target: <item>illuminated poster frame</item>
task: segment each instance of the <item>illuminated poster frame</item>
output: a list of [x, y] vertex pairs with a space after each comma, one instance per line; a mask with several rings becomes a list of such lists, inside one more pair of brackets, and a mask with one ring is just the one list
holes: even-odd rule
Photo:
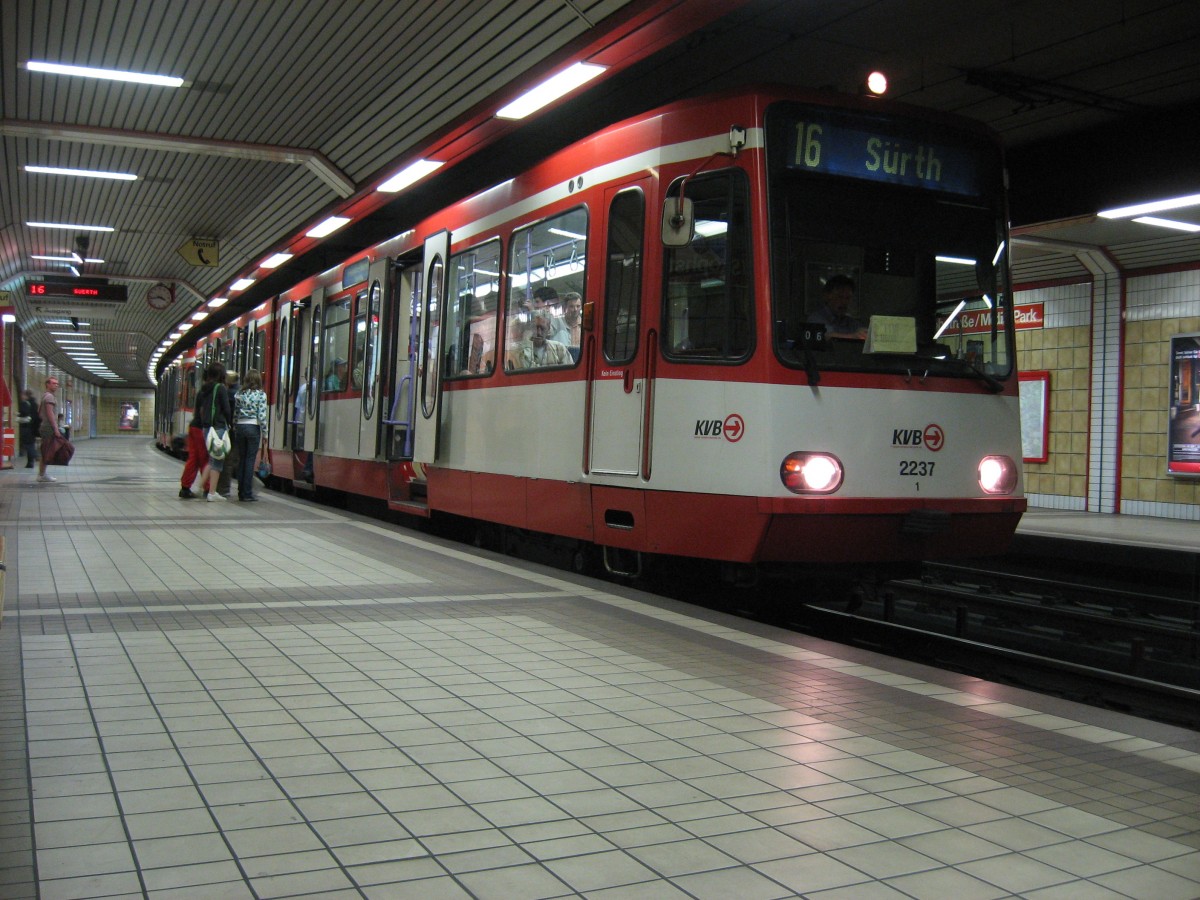
[[1167, 474], [1179, 476], [1200, 476], [1200, 333], [1177, 334], [1170, 338], [1170, 389], [1168, 404]]
[[1019, 375], [1020, 409], [1023, 461], [1027, 463], [1047, 463], [1049, 454], [1050, 371], [1021, 371]]

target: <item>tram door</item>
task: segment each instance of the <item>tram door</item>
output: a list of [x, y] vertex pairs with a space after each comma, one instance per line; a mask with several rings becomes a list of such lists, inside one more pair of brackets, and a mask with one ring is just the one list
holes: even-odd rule
[[649, 178], [606, 191], [603, 231], [606, 242], [605, 265], [600, 281], [602, 321], [593, 323], [596, 346], [591, 358], [592, 395], [588, 470], [595, 474], [649, 477], [646, 441], [647, 413], [653, 386], [656, 336], [643, 327], [642, 305], [645, 273], [646, 199]]
[[375, 459], [381, 455], [381, 422], [386, 412], [380, 398], [384, 299], [389, 266], [389, 262], [385, 257], [371, 264], [368, 271], [368, 289], [357, 297], [353, 330], [353, 353], [350, 385], [360, 390], [358, 458]]
[[318, 437], [320, 384], [323, 361], [321, 357], [322, 315], [324, 303], [324, 289], [317, 289], [309, 300], [308, 304], [294, 322], [297, 357], [298, 384], [289, 422], [292, 427], [293, 483], [298, 487], [314, 487], [314, 455]]
[[446, 292], [448, 273], [447, 261], [450, 238], [449, 231], [442, 231], [425, 240], [422, 267], [422, 282], [425, 288], [421, 294], [417, 354], [415, 436], [413, 456], [414, 469], [418, 479], [423, 479], [423, 466], [436, 462], [439, 448], [441, 405], [440, 337], [442, 312], [442, 298]]
[[421, 253], [396, 260], [390, 282], [390, 291], [386, 305], [386, 333], [391, 341], [383, 347], [384, 370], [381, 375], [383, 412], [383, 445], [388, 462], [411, 460], [413, 456], [417, 363], [417, 336], [419, 332], [422, 277]]
[[[268, 446], [274, 459], [279, 460], [283, 450], [290, 450], [294, 442], [294, 427], [291, 422], [298, 385], [298, 372], [295, 329], [299, 327], [298, 317], [301, 311], [300, 304], [289, 301], [280, 302], [276, 297], [273, 317], [275, 369], [268, 380], [267, 373], [263, 373], [270, 401], [269, 410]], [[290, 476], [290, 472], [281, 470], [277, 474]]]

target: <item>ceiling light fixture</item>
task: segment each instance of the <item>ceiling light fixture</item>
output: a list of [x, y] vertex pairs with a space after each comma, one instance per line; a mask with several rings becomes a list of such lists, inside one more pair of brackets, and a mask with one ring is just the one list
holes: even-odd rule
[[273, 255], [262, 262], [260, 267], [272, 269], [276, 268], [294, 256], [290, 253], [282, 252]]
[[222, 307], [228, 302], [228, 298], [224, 297], [213, 297], [208, 303], [208, 307], [211, 309], [216, 309]]
[[606, 71], [604, 66], [580, 62], [573, 65], [543, 82], [495, 112], [498, 118], [513, 119], [524, 118], [586, 83]]
[[1100, 217], [1107, 218], [1125, 218], [1189, 206], [1200, 205], [1200, 194], [1194, 194], [1185, 196], [1144, 203], [1102, 211], [1096, 214]]
[[310, 231], [306, 232], [306, 236], [312, 238], [321, 238], [327, 236], [345, 225], [351, 221], [349, 217], [331, 216], [315, 226]]
[[442, 162], [423, 159], [419, 159], [406, 167], [380, 185], [376, 190], [380, 192], [395, 193], [414, 183], [442, 166]]
[[96, 170], [89, 170], [31, 165], [25, 165], [24, 170], [31, 173], [60, 175], [129, 181], [137, 180], [138, 176], [132, 173], [115, 172]]
[[59, 223], [28, 221], [24, 224], [28, 227], [69, 230], [79, 230], [101, 232], [115, 232], [114, 228], [109, 226], [89, 225], [65, 223]]
[[230, 287], [231, 290], [236, 291], [243, 291], [255, 283], [255, 279], [249, 278], [243, 278], [234, 282]]
[[25, 63], [28, 71], [103, 79], [175, 88], [181, 87], [184, 83], [183, 79], [178, 77], [126, 71], [29, 60]]
[[1142, 216], [1133, 219], [1134, 222], [1188, 232], [1200, 232], [1200, 225], [1188, 222], [1169, 219], [1165, 219], [1151, 216]]

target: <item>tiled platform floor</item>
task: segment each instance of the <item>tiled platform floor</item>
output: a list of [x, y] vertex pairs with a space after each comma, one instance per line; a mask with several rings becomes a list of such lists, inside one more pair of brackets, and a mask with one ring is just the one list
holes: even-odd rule
[[696, 898], [1195, 898], [1200, 896], [1200, 735], [892, 660], [523, 564], [270, 493], [258, 504], [184, 502], [175, 498], [180, 468], [141, 438], [85, 440], [59, 484], [37, 486], [23, 469], [0, 472], [0, 524], [8, 542], [8, 577], [0, 650], [0, 897], [65, 897]]

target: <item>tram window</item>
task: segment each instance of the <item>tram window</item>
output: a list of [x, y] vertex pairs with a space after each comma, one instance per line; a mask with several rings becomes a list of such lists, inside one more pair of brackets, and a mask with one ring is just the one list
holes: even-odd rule
[[[699, 176], [687, 183], [686, 196], [693, 201], [695, 224], [693, 240], [684, 247], [667, 249], [664, 264], [664, 354], [678, 360], [738, 360], [749, 356], [753, 338], [752, 298], [753, 292], [749, 226], [748, 188], [745, 174], [739, 169]], [[669, 195], [678, 196], [680, 182], [676, 182]]]
[[380, 281], [376, 280], [371, 283], [366, 320], [366, 338], [362, 356], [356, 365], [355, 371], [359, 373], [358, 381], [363, 391], [362, 404], [364, 418], [370, 419], [374, 414], [376, 382], [379, 364], [380, 348], [379, 334], [381, 325], [382, 290]]
[[278, 367], [276, 385], [276, 398], [277, 414], [282, 415], [289, 397], [294, 393], [294, 387], [291, 383], [290, 374], [292, 359], [292, 349], [289, 343], [288, 317], [281, 315], [278, 328], [278, 336], [276, 344], [276, 353], [278, 360]]
[[615, 363], [629, 363], [637, 352], [638, 318], [641, 301], [642, 271], [645, 224], [645, 203], [642, 191], [635, 189], [621, 192], [613, 200], [609, 213], [606, 257], [604, 331], [604, 352], [606, 360]]
[[511, 371], [548, 367], [571, 367], [578, 363], [580, 352], [579, 330], [570, 325], [565, 316], [567, 303], [585, 295], [586, 255], [588, 216], [586, 208], [579, 207], [515, 232], [511, 243], [507, 304], [505, 369]]
[[349, 358], [350, 371], [349, 386], [352, 390], [361, 390], [363, 381], [363, 371], [367, 337], [366, 291], [361, 291], [356, 295], [353, 337], [353, 354]]
[[480, 376], [489, 374], [494, 370], [497, 341], [497, 314], [499, 297], [501, 242], [497, 239], [450, 256], [450, 286], [444, 321], [442, 353], [445, 365], [443, 370], [447, 378]]
[[351, 309], [352, 300], [349, 295], [326, 303], [322, 336], [322, 356], [325, 368], [321, 376], [321, 388], [323, 393], [339, 392], [349, 389], [349, 360]]

